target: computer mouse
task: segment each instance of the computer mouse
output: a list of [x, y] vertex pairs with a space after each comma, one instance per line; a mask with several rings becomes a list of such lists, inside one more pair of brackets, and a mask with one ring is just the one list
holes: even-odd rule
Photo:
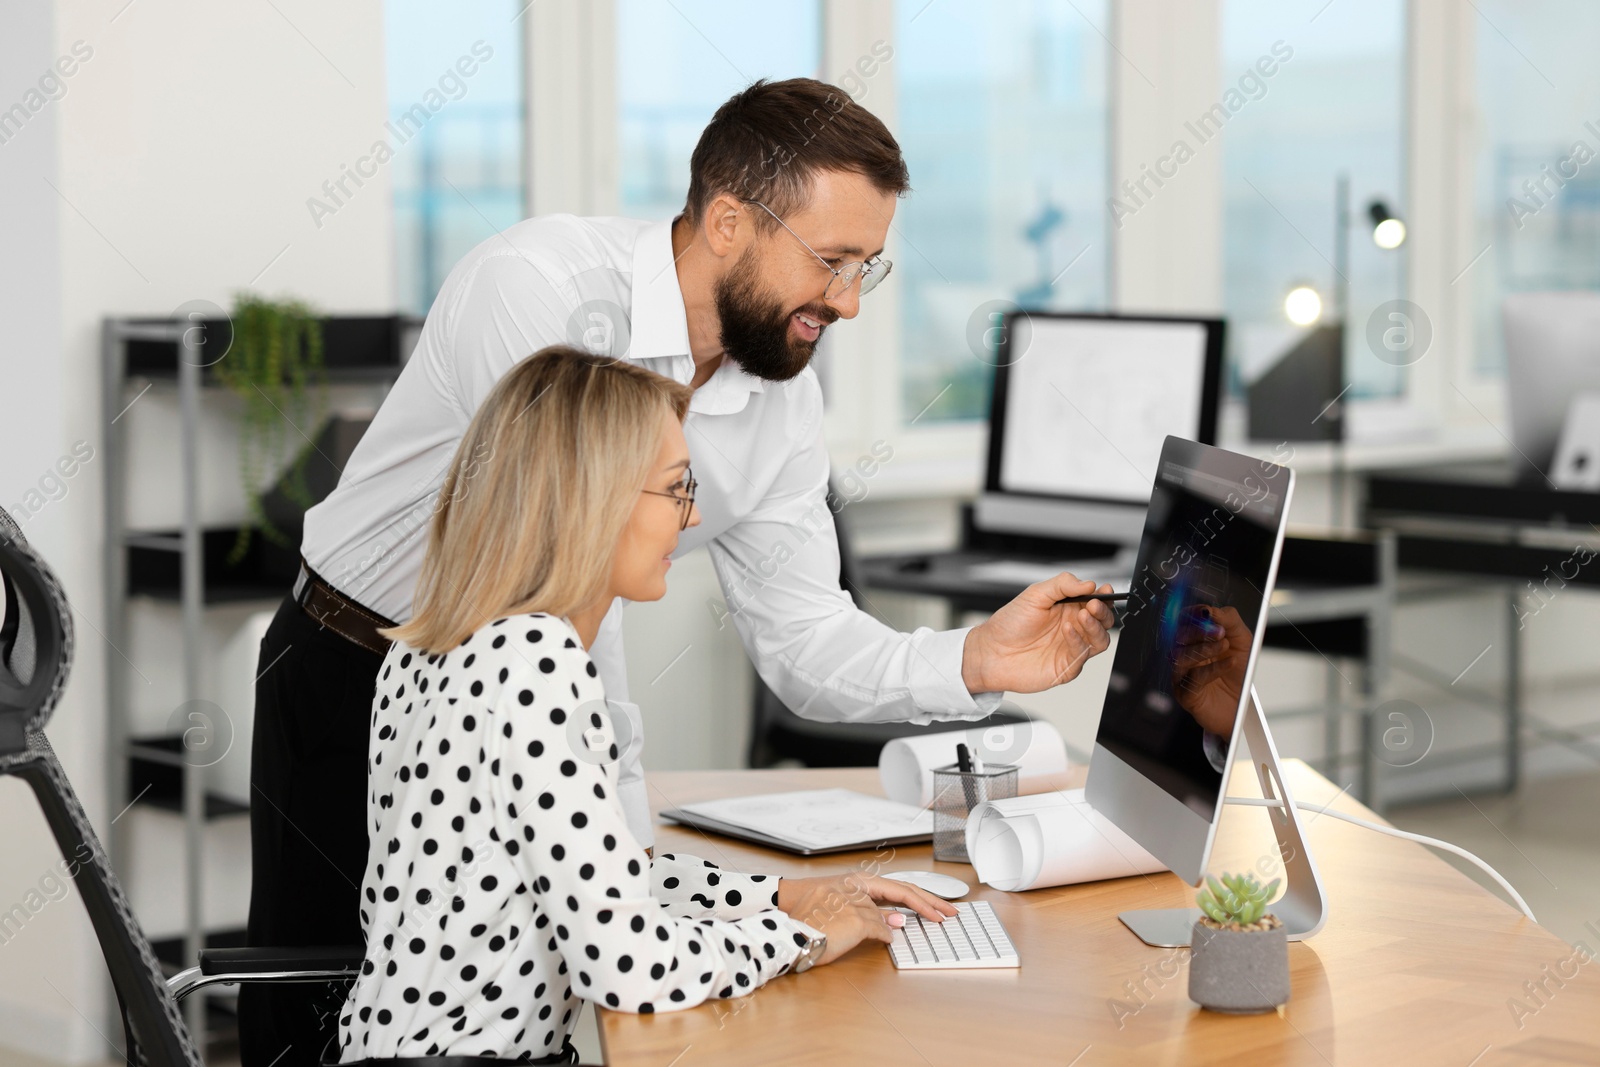
[[954, 900], [967, 895], [970, 890], [968, 884], [956, 878], [938, 873], [922, 871], [898, 871], [884, 874], [883, 877], [904, 882], [915, 886], [944, 899]]

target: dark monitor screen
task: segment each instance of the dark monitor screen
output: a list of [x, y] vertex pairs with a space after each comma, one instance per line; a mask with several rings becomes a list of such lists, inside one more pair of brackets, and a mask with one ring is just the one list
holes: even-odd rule
[[1263, 590], [1269, 590], [1290, 477], [1288, 468], [1169, 438], [1157, 471], [1099, 727], [1098, 743], [1207, 821], [1214, 819], [1238, 714], [1243, 706], [1256, 633], [1264, 619]]

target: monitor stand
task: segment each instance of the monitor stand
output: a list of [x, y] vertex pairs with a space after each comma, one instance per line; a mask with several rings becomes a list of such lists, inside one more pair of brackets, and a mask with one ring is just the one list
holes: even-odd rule
[[[1321, 880], [1306, 842], [1293, 800], [1281, 773], [1279, 758], [1255, 689], [1252, 684], [1242, 723], [1246, 742], [1266, 799], [1279, 801], [1278, 806], [1263, 808], [1269, 813], [1283, 864], [1284, 894], [1270, 906], [1273, 914], [1286, 926], [1288, 940], [1301, 940], [1316, 934], [1325, 924], [1327, 911]], [[1119, 914], [1119, 919], [1146, 944], [1157, 947], [1189, 946], [1193, 925], [1202, 913], [1196, 908], [1133, 910]]]

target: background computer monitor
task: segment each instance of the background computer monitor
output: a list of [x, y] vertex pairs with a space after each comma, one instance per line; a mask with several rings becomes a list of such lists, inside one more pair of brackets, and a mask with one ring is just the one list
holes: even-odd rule
[[1221, 319], [1014, 311], [1003, 318], [996, 347], [986, 482], [973, 516], [980, 529], [1130, 544], [1138, 539], [1157, 459], [1167, 434], [1211, 444], [1215, 438], [1224, 333]]
[[1554, 451], [1572, 399], [1581, 392], [1600, 392], [1600, 292], [1576, 291], [1514, 294], [1503, 299], [1502, 314], [1507, 356], [1507, 375], [1511, 436], [1517, 455], [1512, 457], [1524, 479], [1542, 481], [1550, 473]]
[[[1276, 573], [1293, 483], [1289, 468], [1169, 436], [1161, 450], [1128, 602], [1125, 607], [1086, 787], [1086, 800], [1186, 881], [1196, 885], [1204, 873], [1250, 687]], [[1204, 666], [1197, 658], [1214, 652], [1226, 654]]]

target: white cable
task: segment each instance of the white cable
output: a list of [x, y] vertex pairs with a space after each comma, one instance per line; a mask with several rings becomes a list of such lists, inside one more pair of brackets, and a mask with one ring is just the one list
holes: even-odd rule
[[[1533, 913], [1522, 897], [1505, 878], [1479, 857], [1451, 843], [1368, 821], [1342, 812], [1327, 806], [1295, 801], [1294, 805], [1297, 809], [1325, 814], [1367, 829], [1449, 852], [1471, 862], [1486, 873], [1509, 894], [1525, 916], [1531, 921], [1537, 922]], [[1227, 797], [1226, 803], [1282, 809], [1281, 801], [1260, 798]]]

